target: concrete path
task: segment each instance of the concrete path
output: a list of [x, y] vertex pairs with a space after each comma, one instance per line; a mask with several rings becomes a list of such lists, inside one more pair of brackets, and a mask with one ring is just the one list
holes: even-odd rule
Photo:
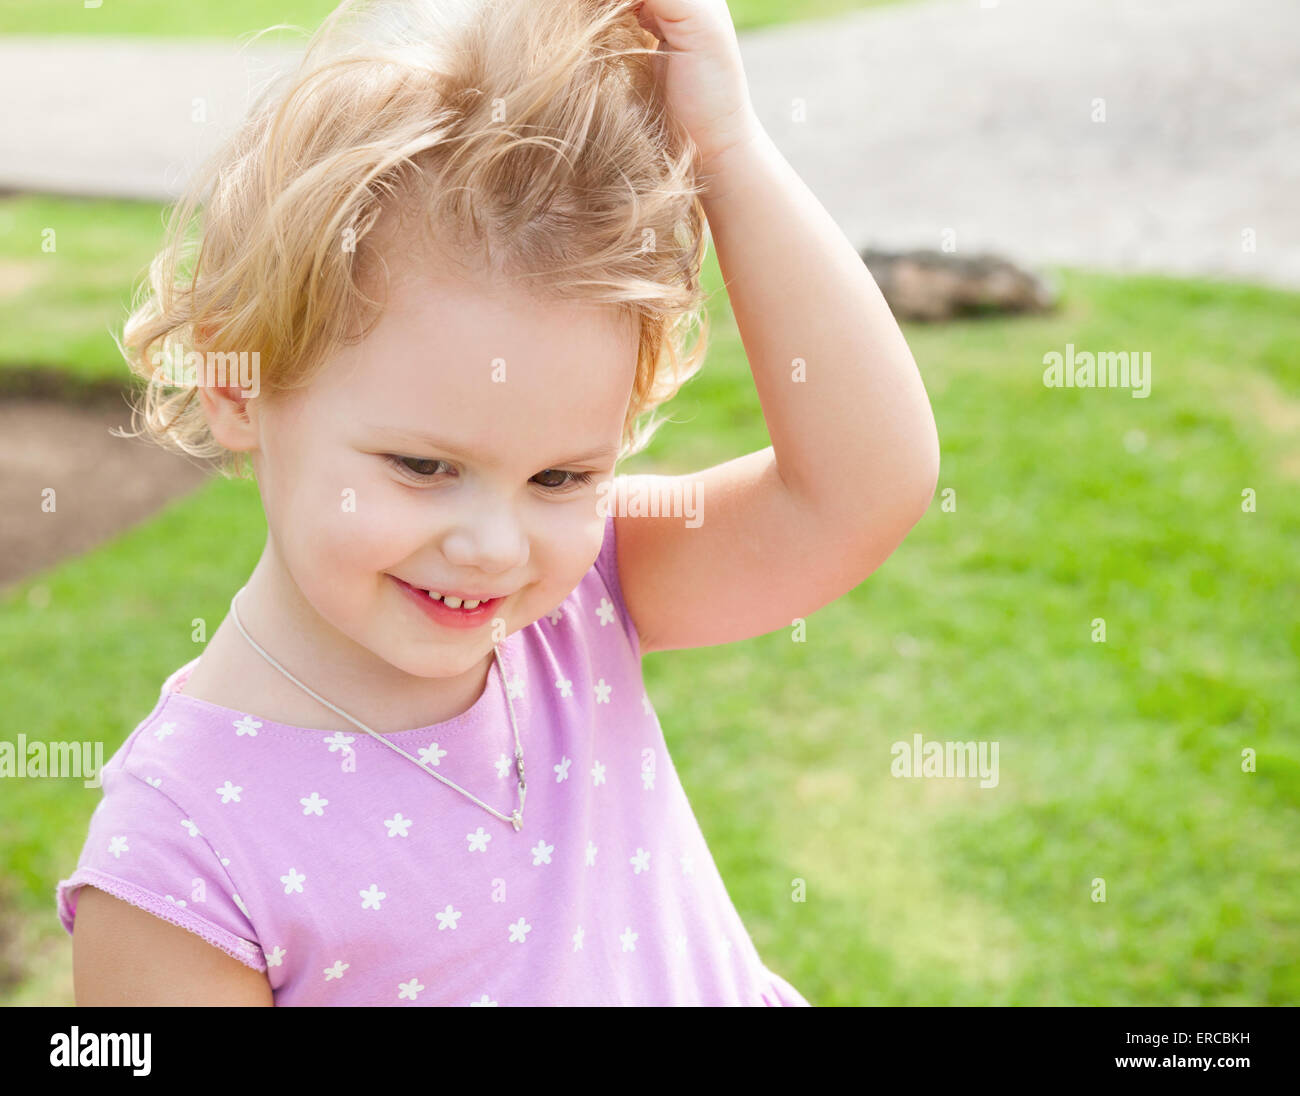
[[[741, 44], [758, 114], [790, 161], [858, 246], [939, 247], [951, 239], [961, 253], [990, 248], [1022, 261], [1240, 278], [1300, 288], [1300, 4], [1290, 0], [923, 0], [828, 21], [746, 33]], [[0, 100], [10, 106], [0, 118], [0, 187], [166, 199], [238, 119], [251, 91], [294, 56], [290, 52], [220, 43], [8, 38], [0, 41]]]

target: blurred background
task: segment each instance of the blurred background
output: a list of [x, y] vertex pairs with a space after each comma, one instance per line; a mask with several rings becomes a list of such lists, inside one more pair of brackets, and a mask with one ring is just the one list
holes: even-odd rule
[[[783, 631], [731, 646], [649, 654], [643, 670], [676, 765], [730, 893], [764, 960], [815, 1004], [1295, 1004], [1300, 997], [1300, 592], [1295, 563], [1300, 521], [1300, 9], [1293, 0], [731, 0], [756, 108], [774, 140], [867, 259], [900, 318], [934, 404], [943, 454], [933, 507], [880, 572], [808, 619], [805, 643]], [[196, 654], [191, 618], [216, 626], [259, 556], [266, 531], [256, 489], [108, 431], [129, 424], [126, 370], [111, 339], [161, 238], [166, 202], [240, 116], [251, 92], [302, 47], [300, 33], [250, 34], [279, 21], [311, 30], [333, 6], [326, 0], [232, 0], [204, 6], [160, 0], [0, 0], [0, 424], [0, 738], [103, 742], [105, 761], [155, 704], [164, 677]], [[0, 1003], [72, 1004], [71, 943], [55, 917], [54, 884], [74, 868], [99, 792], [74, 779], [0, 779]], [[619, 470], [687, 473], [771, 444], [714, 258], [708, 256], [713, 351], [649, 449]], [[891, 746], [927, 740], [997, 742], [1000, 780], [893, 777]], [[1047, 387], [1045, 361], [1068, 352], [1150, 354], [1150, 390]]]

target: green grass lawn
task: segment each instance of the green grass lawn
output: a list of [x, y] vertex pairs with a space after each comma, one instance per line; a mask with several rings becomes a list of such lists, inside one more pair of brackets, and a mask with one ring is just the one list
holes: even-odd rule
[[[281, 23], [313, 30], [337, 4], [327, 0], [225, 0], [221, 3], [177, 2], [173, 0], [102, 0], [98, 7], [86, 8], [86, 0], [0, 0], [0, 34], [144, 35], [165, 37], [238, 36]], [[752, 28], [805, 19], [822, 18], [900, 0], [727, 0], [737, 28]]]
[[142, 282], [153, 254], [163, 241], [164, 217], [162, 206], [145, 202], [70, 199], [29, 195], [0, 199], [0, 368], [35, 365], [56, 367], [85, 380], [124, 376], [125, 365], [111, 342], [110, 331], [119, 331], [135, 285]]
[[[1049, 318], [984, 320], [906, 329], [935, 406], [944, 456], [932, 510], [877, 575], [809, 619], [804, 644], [782, 631], [736, 645], [648, 655], [645, 676], [683, 781], [730, 892], [765, 961], [817, 1004], [1284, 1004], [1300, 1000], [1300, 789], [1299, 590], [1293, 561], [1300, 538], [1300, 296], [1245, 286], [1063, 271], [1064, 309]], [[19, 585], [0, 601], [0, 680], [9, 738], [104, 739], [107, 758], [152, 707], [164, 676], [199, 652], [189, 637], [194, 615], [214, 629], [261, 551], [265, 525], [253, 485], [216, 480], [114, 541]], [[121, 372], [99, 328], [115, 315], [135, 267], [157, 243], [158, 207], [16, 199], [0, 204], [10, 224], [60, 223], [58, 257], [31, 256], [4, 234], [0, 263], [49, 262], [43, 289], [27, 288], [0, 309], [0, 358], [50, 356], [86, 373]], [[31, 960], [22, 983], [0, 993], [27, 1003], [70, 1002], [66, 939], [54, 916], [53, 883], [74, 867], [98, 793], [72, 781], [6, 781], [0, 807], [5, 889]], [[724, 296], [716, 296], [710, 364], [672, 406], [672, 423], [626, 469], [694, 470], [770, 443]], [[1153, 392], [1044, 388], [1042, 356], [1066, 346], [1152, 352]], [[998, 742], [1000, 783], [891, 777], [891, 743], [924, 739]], [[1245, 748], [1257, 752], [1257, 773], [1241, 772]], [[1242, 512], [1242, 489], [1256, 491], [1257, 512]], [[1093, 879], [1105, 879], [1106, 902], [1090, 900]], [[1106, 620], [1106, 643], [1091, 642], [1096, 617]], [[791, 901], [794, 880], [804, 880], [807, 901]]]

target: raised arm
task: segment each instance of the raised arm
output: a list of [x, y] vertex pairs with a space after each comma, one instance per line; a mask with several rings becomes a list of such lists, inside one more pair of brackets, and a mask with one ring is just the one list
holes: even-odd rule
[[622, 476], [625, 490], [688, 491], [696, 481], [704, 519], [693, 529], [679, 517], [616, 517], [620, 581], [645, 651], [719, 644], [783, 628], [858, 585], [888, 557], [926, 510], [933, 496], [939, 469], [939, 447], [933, 414], [912, 354], [872, 276], [846, 237], [751, 114], [742, 137], [706, 163], [705, 211], [773, 446], [687, 477]]

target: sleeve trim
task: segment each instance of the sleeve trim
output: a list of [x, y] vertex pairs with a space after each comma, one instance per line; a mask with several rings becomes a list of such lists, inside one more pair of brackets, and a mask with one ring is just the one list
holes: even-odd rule
[[72, 933], [76, 907], [74, 893], [81, 885], [89, 884], [103, 890], [170, 923], [186, 929], [253, 969], [264, 973], [268, 969], [260, 945], [244, 939], [182, 907], [130, 882], [91, 868], [82, 868], [58, 884], [58, 902], [60, 919], [66, 931]]

